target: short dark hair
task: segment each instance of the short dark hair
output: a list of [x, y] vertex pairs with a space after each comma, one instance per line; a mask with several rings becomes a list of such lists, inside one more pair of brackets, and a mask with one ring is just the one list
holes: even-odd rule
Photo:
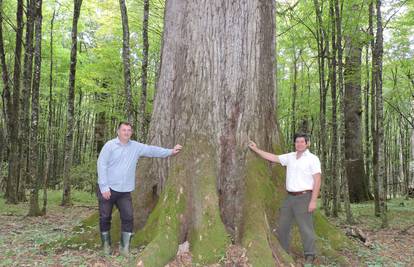
[[126, 121], [123, 121], [119, 123], [117, 129], [119, 130], [122, 125], [130, 126], [132, 129], [132, 124], [131, 123]]
[[306, 143], [308, 143], [310, 139], [308, 134], [304, 133], [295, 133], [294, 136], [294, 142], [296, 142], [296, 139], [299, 138], [304, 138]]

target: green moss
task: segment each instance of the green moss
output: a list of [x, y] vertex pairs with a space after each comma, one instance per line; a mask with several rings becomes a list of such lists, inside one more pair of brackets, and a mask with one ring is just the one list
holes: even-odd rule
[[166, 189], [161, 195], [160, 200], [155, 210], [150, 216], [147, 224], [137, 235], [136, 240], [133, 241], [133, 244], [148, 244], [142, 253], [139, 257], [138, 261], [143, 261], [145, 266], [153, 267], [163, 266], [175, 256], [179, 242], [180, 226], [180, 218], [184, 211], [186, 205], [183, 193], [177, 191], [169, 184]]
[[[243, 245], [247, 248], [247, 253], [250, 263], [254, 266], [273, 266], [278, 263], [283, 264], [288, 264], [293, 263], [293, 259], [282, 250], [272, 232], [272, 226], [276, 213], [277, 207], [277, 203], [280, 203], [282, 197], [277, 193], [275, 185], [276, 179], [271, 180], [272, 172], [266, 162], [253, 156], [247, 159], [246, 192], [246, 199], [244, 229]], [[276, 263], [274, 257], [278, 258]]]
[[190, 240], [192, 254], [194, 263], [203, 265], [217, 262], [224, 257], [226, 248], [230, 243], [230, 238], [226, 231], [225, 227], [221, 220], [219, 208], [219, 202], [216, 190], [216, 180], [210, 158], [205, 158], [200, 163], [197, 171], [193, 194], [193, 204], [196, 208], [193, 215], [194, 219]]
[[327, 218], [318, 211], [317, 210], [314, 214], [315, 231], [318, 238], [317, 242], [317, 246], [320, 253], [329, 259], [329, 262], [336, 262], [342, 265], [349, 265], [349, 262], [339, 252], [343, 250], [351, 250], [356, 251], [355, 245], [338, 229], [330, 223], [328, 222]]

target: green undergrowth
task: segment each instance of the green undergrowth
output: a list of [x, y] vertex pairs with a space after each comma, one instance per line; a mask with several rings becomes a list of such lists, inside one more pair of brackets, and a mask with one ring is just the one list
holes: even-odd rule
[[[0, 213], [3, 214], [18, 216], [23, 216], [27, 215], [29, 208], [28, 202], [24, 202], [16, 204], [7, 204], [3, 194], [0, 194]], [[72, 196], [72, 201], [74, 206], [80, 205], [85, 206], [96, 206], [97, 202], [95, 194], [91, 194], [87, 192], [83, 191], [74, 190], [71, 192]], [[63, 208], [60, 205], [62, 198], [62, 190], [48, 190], [47, 195], [47, 210], [52, 209], [59, 209]], [[39, 193], [39, 202], [40, 208], [42, 208], [43, 202], [43, 191]], [[30, 196], [28, 190], [26, 194], [28, 200]]]

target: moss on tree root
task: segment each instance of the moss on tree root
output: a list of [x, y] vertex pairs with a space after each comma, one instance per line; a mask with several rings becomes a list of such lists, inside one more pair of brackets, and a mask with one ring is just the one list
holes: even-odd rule
[[253, 266], [286, 266], [294, 263], [292, 258], [285, 252], [280, 247], [273, 233], [272, 227], [272, 223], [275, 219], [277, 207], [281, 200], [280, 194], [277, 194], [275, 183], [271, 181], [272, 174], [270, 169], [266, 162], [253, 156], [248, 156], [247, 165], [245, 205], [244, 228], [243, 246], [247, 248], [247, 253], [249, 261]]
[[[197, 147], [197, 151], [202, 151], [202, 153], [197, 153], [188, 149], [182, 152], [175, 162], [166, 187], [166, 193], [162, 193], [160, 200], [155, 209], [150, 216], [146, 226], [137, 234], [136, 245], [148, 244], [140, 256], [138, 261], [142, 261], [145, 266], [162, 266], [169, 262], [176, 254], [179, 243], [187, 239], [189, 240], [194, 263], [202, 265], [217, 262], [224, 257], [226, 248], [230, 243], [230, 239], [220, 218], [219, 203], [217, 194], [215, 161], [212, 157], [215, 153], [203, 138], [198, 138], [190, 147]], [[168, 222], [165, 218], [171, 218]]]

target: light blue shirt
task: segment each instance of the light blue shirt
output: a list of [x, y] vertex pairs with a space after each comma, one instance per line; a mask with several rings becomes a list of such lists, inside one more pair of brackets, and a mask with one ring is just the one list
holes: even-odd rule
[[99, 155], [97, 163], [98, 179], [99, 188], [102, 193], [110, 190], [111, 189], [118, 192], [132, 192], [135, 188], [135, 175], [137, 163], [140, 157], [153, 157], [164, 158], [172, 155], [173, 150], [160, 147], [143, 144], [136, 141], [130, 140], [126, 144], [122, 144], [118, 137], [107, 142], [103, 147]]

